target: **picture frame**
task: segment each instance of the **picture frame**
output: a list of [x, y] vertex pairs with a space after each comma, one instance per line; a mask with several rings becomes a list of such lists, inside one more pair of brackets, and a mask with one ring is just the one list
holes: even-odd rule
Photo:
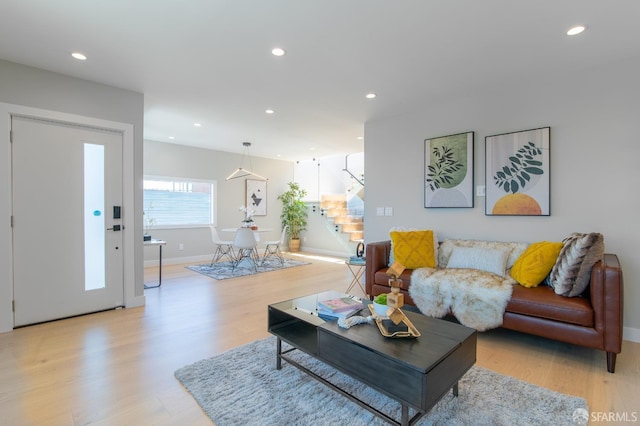
[[485, 202], [485, 215], [520, 216], [550, 216], [550, 127], [543, 127], [534, 129], [489, 136], [485, 137], [485, 183], [486, 187]]
[[260, 180], [245, 179], [246, 189], [246, 207], [254, 211], [253, 216], [263, 216], [267, 215], [267, 181]]
[[466, 132], [456, 134], [432, 138], [424, 140], [424, 208], [474, 208], [474, 202], [474, 132]]

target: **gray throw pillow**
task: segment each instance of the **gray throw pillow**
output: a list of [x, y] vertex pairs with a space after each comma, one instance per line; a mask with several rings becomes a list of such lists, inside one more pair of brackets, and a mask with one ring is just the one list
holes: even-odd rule
[[589, 285], [591, 270], [594, 264], [603, 257], [604, 251], [604, 239], [602, 234], [596, 233], [583, 234], [579, 233], [573, 233], [563, 240], [563, 246], [555, 264], [549, 276], [549, 285], [554, 289], [555, 293], [563, 296], [572, 297], [581, 295]]

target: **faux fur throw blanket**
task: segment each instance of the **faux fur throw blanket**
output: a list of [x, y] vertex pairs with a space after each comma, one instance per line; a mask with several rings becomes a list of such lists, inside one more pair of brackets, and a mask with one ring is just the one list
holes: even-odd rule
[[409, 294], [423, 314], [439, 319], [449, 313], [453, 314], [462, 325], [482, 331], [498, 327], [502, 324], [504, 311], [512, 293], [514, 280], [491, 273], [473, 269], [444, 268], [444, 269], [422, 268], [413, 271], [409, 290]]

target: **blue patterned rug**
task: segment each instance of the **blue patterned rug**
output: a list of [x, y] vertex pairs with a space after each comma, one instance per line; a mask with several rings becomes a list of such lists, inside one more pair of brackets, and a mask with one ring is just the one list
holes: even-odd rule
[[214, 279], [219, 280], [255, 274], [258, 273], [267, 272], [311, 264], [307, 262], [285, 258], [283, 266], [278, 259], [273, 258], [269, 258], [262, 265], [258, 264], [257, 273], [250, 264], [246, 261], [241, 262], [239, 266], [233, 271], [231, 262], [219, 262], [210, 267], [210, 264], [194, 265], [185, 266], [186, 268]]

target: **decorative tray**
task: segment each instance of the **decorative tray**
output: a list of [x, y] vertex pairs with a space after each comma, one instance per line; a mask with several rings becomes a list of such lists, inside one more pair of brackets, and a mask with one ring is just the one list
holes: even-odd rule
[[406, 315], [399, 309], [398, 309], [402, 314], [403, 318], [402, 321], [407, 327], [409, 331], [402, 331], [390, 332], [384, 324], [385, 321], [392, 321], [387, 317], [382, 317], [375, 313], [374, 309], [373, 304], [369, 304], [368, 306], [374, 320], [383, 336], [393, 338], [415, 338], [420, 336], [421, 334], [415, 327]]

